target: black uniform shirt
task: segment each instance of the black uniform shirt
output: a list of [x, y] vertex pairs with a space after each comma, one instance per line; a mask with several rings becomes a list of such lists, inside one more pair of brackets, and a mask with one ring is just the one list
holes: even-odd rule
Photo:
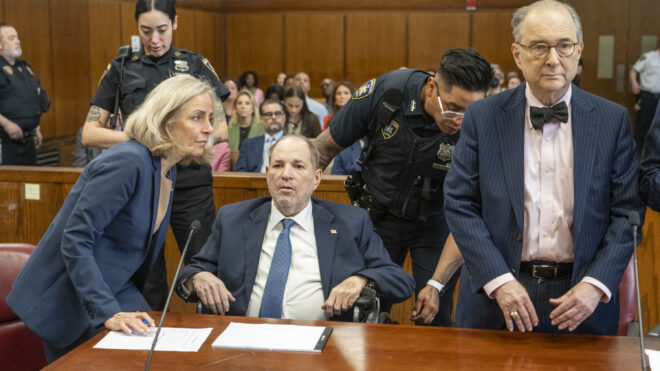
[[[124, 73], [120, 97], [120, 105], [122, 113], [125, 117], [133, 111], [145, 99], [147, 94], [159, 83], [170, 77], [180, 73], [187, 73], [199, 78], [207, 80], [215, 89], [218, 99], [225, 100], [229, 93], [217, 76], [209, 61], [200, 55], [189, 51], [170, 47], [169, 51], [160, 58], [155, 58], [145, 55], [143, 48], [138, 54], [126, 59], [124, 66]], [[98, 90], [90, 103], [110, 112], [114, 111], [114, 100], [116, 88], [119, 82], [120, 59], [114, 59], [107, 67], [100, 81]]]
[[35, 76], [31, 66], [26, 61], [16, 60], [13, 66], [8, 63], [3, 57], [0, 57], [0, 114], [6, 117], [20, 126], [22, 130], [27, 131], [35, 129], [39, 124], [39, 120], [42, 113], [46, 112], [48, 108], [48, 102], [44, 91], [42, 91], [39, 81]]
[[[354, 94], [352, 98], [332, 119], [333, 123], [329, 129], [332, 137], [336, 143], [343, 147], [347, 147], [364, 136], [372, 137], [375, 131], [381, 129], [375, 126], [375, 117], [383, 94], [391, 88], [395, 88], [390, 82], [392, 73], [405, 73], [405, 71], [397, 70], [371, 80], [360, 87]], [[423, 88], [429, 75], [422, 71], [415, 71], [410, 76], [403, 90], [403, 113], [406, 118], [407, 125], [412, 129], [414, 133], [422, 137], [427, 137], [441, 133], [433, 118], [424, 111], [420, 96]]]

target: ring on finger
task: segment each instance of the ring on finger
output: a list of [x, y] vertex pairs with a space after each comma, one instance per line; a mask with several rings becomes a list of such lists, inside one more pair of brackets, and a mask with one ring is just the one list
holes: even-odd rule
[[515, 319], [519, 317], [519, 313], [516, 311], [511, 311], [510, 314], [511, 317]]

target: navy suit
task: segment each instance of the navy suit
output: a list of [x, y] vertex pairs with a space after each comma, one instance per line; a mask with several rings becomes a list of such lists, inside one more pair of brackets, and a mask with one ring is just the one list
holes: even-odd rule
[[[156, 222], [161, 178], [161, 162], [159, 157], [152, 156], [148, 149], [132, 140], [113, 146], [87, 165], [65, 200], [63, 205], [14, 283], [7, 302], [16, 314], [49, 345], [62, 349], [78, 344], [102, 329], [105, 321], [120, 311], [151, 310], [140, 292], [146, 280], [149, 269], [162, 247], [167, 234], [170, 212], [169, 207], [156, 234], [152, 233]], [[176, 179], [176, 171], [173, 167], [169, 174], [173, 184]]]
[[335, 157], [333, 167], [330, 174], [337, 175], [349, 175], [355, 171], [361, 171], [361, 166], [357, 162], [362, 152], [363, 148], [359, 140], [343, 150]]
[[[462, 327], [504, 329], [504, 319], [496, 300], [489, 299], [483, 290], [485, 284], [502, 274], [511, 273], [518, 279], [521, 256], [524, 212], [524, 149], [525, 83], [518, 88], [501, 93], [470, 105], [466, 112], [459, 141], [453, 154], [452, 163], [444, 187], [447, 221], [465, 261], [461, 276], [457, 323]], [[570, 285], [575, 285], [586, 275], [593, 277], [608, 287], [612, 294], [611, 302], [599, 304], [593, 314], [576, 329], [589, 328], [597, 333], [616, 334], [619, 308], [618, 284], [633, 251], [632, 236], [627, 219], [628, 212], [643, 210], [637, 191], [635, 151], [628, 113], [623, 107], [583, 91], [573, 85], [571, 104], [574, 163], [574, 205], [573, 212], [574, 264]]]
[[640, 194], [649, 207], [660, 212], [660, 105], [659, 103], [652, 124], [645, 141], [645, 147], [643, 152], [644, 158], [641, 167]]
[[239, 150], [239, 156], [234, 171], [239, 172], [253, 172], [260, 173], [263, 162], [264, 135], [252, 138], [245, 139], [240, 145]]
[[[364, 210], [353, 206], [312, 198], [312, 211], [321, 279], [325, 300], [329, 295], [331, 290], [347, 278], [356, 274], [373, 279], [377, 284], [377, 289], [382, 298], [398, 302], [405, 300], [412, 295], [414, 284], [412, 277], [392, 262], [379, 237], [374, 231], [368, 213]], [[238, 315], [242, 316], [246, 314], [257, 272], [265, 232], [271, 208], [271, 196], [223, 206], [219, 211], [214, 224], [212, 234], [202, 249], [182, 271], [176, 287], [180, 291], [180, 285], [189, 277], [201, 271], [211, 272], [221, 279], [236, 301], [230, 304], [228, 315]]]

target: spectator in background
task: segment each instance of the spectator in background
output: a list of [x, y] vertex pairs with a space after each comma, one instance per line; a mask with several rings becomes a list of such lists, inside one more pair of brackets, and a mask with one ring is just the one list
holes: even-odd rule
[[286, 91], [296, 86], [295, 79], [292, 75], [287, 75], [285, 78], [283, 86], [284, 90], [285, 91]]
[[655, 114], [656, 108], [660, 100], [660, 47], [642, 55], [634, 64], [629, 73], [632, 93], [638, 98], [639, 111], [637, 115], [637, 120], [634, 131], [634, 138], [637, 144], [637, 154], [640, 158], [646, 136]]
[[[319, 124], [323, 122], [324, 117], [328, 114], [328, 110], [320, 103], [313, 99], [309, 97], [310, 85], [310, 79], [308, 74], [302, 71], [295, 74], [295, 82], [297, 86], [301, 88], [305, 95], [304, 99], [308, 108], [310, 112], [317, 116]], [[285, 91], [289, 91], [286, 88]]]
[[507, 90], [516, 88], [517, 87], [521, 84], [521, 80], [519, 75], [517, 71], [510, 71], [507, 75]]
[[286, 113], [281, 101], [267, 99], [261, 104], [260, 111], [262, 122], [265, 132], [263, 136], [248, 139], [241, 143], [239, 157], [236, 166], [235, 171], [240, 172], [245, 172], [266, 173], [266, 168], [269, 164], [269, 150], [283, 135], [283, 127], [286, 121]]
[[226, 117], [226, 121], [229, 122], [234, 108], [234, 102], [237, 97], [238, 91], [238, 82], [233, 79], [227, 79], [224, 83], [225, 88], [231, 93], [223, 103], [224, 108]]
[[234, 111], [232, 114], [228, 128], [228, 140], [230, 151], [237, 151], [242, 141], [248, 138], [252, 138], [262, 135], [264, 132], [263, 126], [259, 123], [260, 117], [258, 112], [256, 103], [253, 98], [252, 94], [246, 90], [242, 90], [238, 94], [233, 107]]
[[348, 102], [355, 91], [355, 87], [348, 81], [341, 81], [336, 84], [333, 89], [330, 95], [330, 105], [331, 113], [325, 117], [324, 122], [323, 130], [327, 129], [331, 118]]
[[284, 89], [281, 85], [277, 84], [274, 84], [270, 85], [266, 92], [265, 98], [266, 100], [271, 99], [281, 101], [283, 101], [284, 97]]
[[284, 83], [287, 76], [287, 74], [283, 72], [281, 72], [277, 75], [275, 83], [281, 86], [282, 87], [284, 87]]
[[332, 79], [328, 78], [324, 78], [322, 81], [321, 86], [321, 90], [322, 94], [325, 99], [325, 101], [323, 105], [329, 113], [331, 111], [330, 102], [330, 98], [335, 85], [335, 83]]
[[249, 91], [252, 95], [258, 106], [263, 102], [264, 98], [264, 94], [262, 90], [258, 86], [258, 76], [255, 72], [251, 70], [247, 70], [240, 75], [239, 82], [239, 87], [241, 90], [245, 90]]
[[317, 116], [310, 112], [305, 99], [305, 94], [299, 86], [286, 91], [284, 98], [285, 107], [287, 115], [287, 121], [284, 128], [285, 134], [298, 134], [310, 138], [314, 138], [321, 132], [321, 128]]

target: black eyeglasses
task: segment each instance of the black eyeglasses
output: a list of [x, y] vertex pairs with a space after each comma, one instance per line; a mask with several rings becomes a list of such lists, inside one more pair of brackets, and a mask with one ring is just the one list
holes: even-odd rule
[[572, 55], [575, 51], [577, 43], [572, 42], [568, 41], [563, 41], [554, 45], [550, 45], [546, 43], [536, 43], [528, 46], [521, 44], [517, 44], [527, 49], [534, 58], [539, 59], [545, 58], [549, 53], [551, 48], [555, 48], [557, 54], [561, 57], [568, 57]]
[[261, 114], [261, 116], [270, 118], [274, 116], [277, 117], [281, 117], [285, 115], [286, 114], [282, 111], [275, 111], [273, 112], [265, 112]]

